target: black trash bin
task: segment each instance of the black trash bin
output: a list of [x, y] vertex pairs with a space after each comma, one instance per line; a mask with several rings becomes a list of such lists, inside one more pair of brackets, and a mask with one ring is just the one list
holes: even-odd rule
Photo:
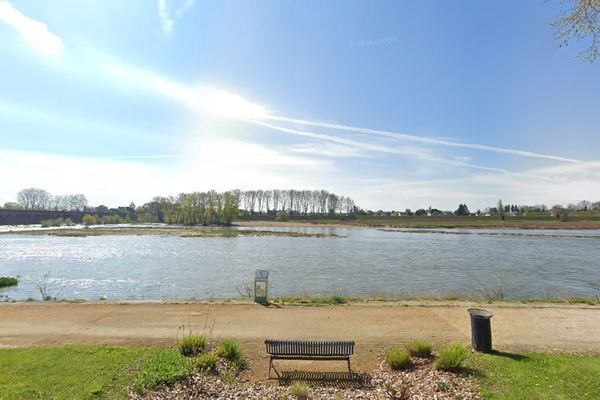
[[469, 312], [471, 321], [472, 346], [474, 350], [486, 353], [492, 352], [492, 342], [491, 323], [490, 319], [494, 315], [490, 312], [482, 309], [472, 308], [466, 310]]

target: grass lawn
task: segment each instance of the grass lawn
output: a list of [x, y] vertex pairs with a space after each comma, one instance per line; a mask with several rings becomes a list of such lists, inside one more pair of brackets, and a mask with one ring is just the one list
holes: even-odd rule
[[478, 371], [482, 394], [484, 399], [516, 399], [554, 400], [561, 399], [600, 399], [600, 356], [532, 354], [521, 355], [502, 353], [497, 353], [491, 355], [477, 354], [473, 355], [468, 362], [468, 366]]
[[57, 399], [128, 399], [128, 387], [133, 384], [144, 361], [157, 352], [157, 349], [128, 347], [70, 346], [64, 347], [51, 347], [8, 349], [0, 350], [0, 400], [17, 399], [29, 400], [38, 399], [50, 400]]
[[[145, 361], [157, 354], [158, 348], [86, 346], [68, 346], [13, 349], [0, 349], [0, 400], [19, 399], [127, 399], [128, 389], [134, 384]], [[539, 400], [574, 399], [600, 399], [600, 356], [532, 354], [521, 355], [502, 353], [488, 355], [476, 353], [469, 358], [466, 366], [476, 371], [484, 399], [528, 399]]]

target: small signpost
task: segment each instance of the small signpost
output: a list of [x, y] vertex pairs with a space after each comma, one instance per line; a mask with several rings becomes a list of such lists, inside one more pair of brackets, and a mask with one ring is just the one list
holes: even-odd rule
[[262, 304], [268, 304], [268, 284], [269, 270], [258, 270], [255, 272], [254, 289], [254, 296], [255, 302]]

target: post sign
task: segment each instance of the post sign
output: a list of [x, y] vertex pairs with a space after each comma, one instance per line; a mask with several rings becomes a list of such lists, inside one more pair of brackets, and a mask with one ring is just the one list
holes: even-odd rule
[[268, 284], [269, 270], [258, 270], [255, 272], [254, 289], [254, 294], [255, 302], [262, 304], [268, 304]]

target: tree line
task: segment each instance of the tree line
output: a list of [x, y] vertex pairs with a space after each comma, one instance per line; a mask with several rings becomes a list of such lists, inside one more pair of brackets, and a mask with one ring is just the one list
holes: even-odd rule
[[32, 187], [19, 191], [17, 195], [17, 202], [8, 202], [4, 204], [4, 208], [11, 209], [20, 209], [38, 211], [84, 211], [88, 206], [88, 200], [84, 194], [58, 195], [53, 195], [46, 190]]
[[229, 224], [240, 215], [274, 215], [281, 214], [305, 216], [314, 215], [354, 214], [357, 209], [353, 200], [348, 197], [336, 195], [325, 190], [275, 190], [234, 190], [223, 192], [210, 191], [206, 192], [181, 193], [176, 196], [158, 197], [138, 208], [138, 213], [154, 216], [161, 222], [175, 224], [194, 225]]

